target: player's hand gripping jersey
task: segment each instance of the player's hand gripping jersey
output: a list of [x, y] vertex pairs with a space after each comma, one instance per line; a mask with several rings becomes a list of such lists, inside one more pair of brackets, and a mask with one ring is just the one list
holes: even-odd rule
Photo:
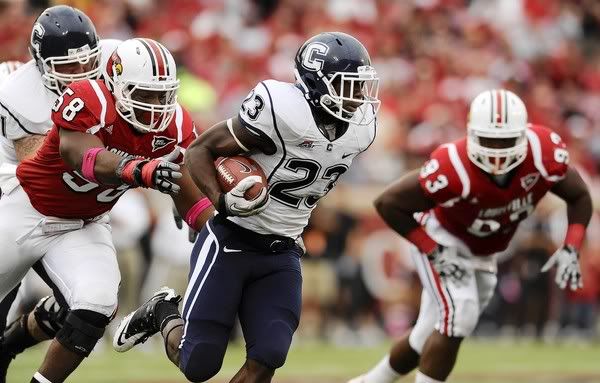
[[450, 233], [463, 241], [475, 255], [489, 255], [506, 249], [520, 222], [533, 212], [536, 205], [555, 183], [564, 178], [568, 167], [569, 156], [564, 143], [559, 135], [542, 126], [534, 125], [527, 129], [528, 149], [525, 161], [508, 175], [510, 179], [505, 187], [498, 186], [490, 177], [471, 162], [467, 156], [466, 139], [461, 139], [438, 147], [421, 169], [420, 178], [421, 187], [428, 196], [438, 204], [433, 211], [442, 226]]
[[53, 107], [52, 118], [54, 125], [34, 158], [25, 161], [17, 168], [17, 177], [28, 195], [33, 206], [42, 214], [56, 217], [89, 219], [109, 211], [119, 198], [130, 186], [125, 184], [121, 185], [101, 185], [87, 180], [80, 175], [79, 169], [73, 169], [62, 160], [59, 150], [60, 143], [59, 128], [93, 134], [101, 139], [106, 149], [122, 156], [130, 156], [148, 158], [157, 158], [162, 157], [172, 162], [183, 163], [183, 151], [195, 137], [193, 122], [189, 115], [178, 105], [176, 113], [166, 130], [156, 133], [141, 133], [133, 129], [116, 112], [113, 96], [102, 81], [91, 81], [87, 80], [74, 83], [69, 86]]

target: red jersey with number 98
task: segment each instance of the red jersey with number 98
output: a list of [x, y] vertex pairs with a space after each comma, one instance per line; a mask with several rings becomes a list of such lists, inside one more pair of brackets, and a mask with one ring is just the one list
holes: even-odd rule
[[424, 193], [437, 203], [433, 211], [440, 224], [450, 233], [464, 242], [474, 255], [489, 255], [506, 249], [520, 222], [533, 212], [536, 205], [551, 187], [566, 176], [569, 156], [565, 145], [560, 136], [544, 126], [534, 125], [527, 130], [528, 148], [526, 159], [508, 175], [509, 179], [504, 187], [498, 186], [489, 175], [472, 163], [468, 158], [465, 138], [438, 147], [421, 169], [419, 180]]
[[101, 139], [106, 149], [121, 156], [133, 156], [147, 158], [162, 158], [177, 163], [183, 163], [183, 152], [196, 136], [193, 122], [186, 110], [178, 106], [175, 115], [165, 131], [154, 133], [142, 133], [136, 130], [118, 115], [113, 96], [102, 81], [85, 80], [72, 83], [57, 100], [52, 112], [53, 127], [34, 157], [24, 161], [17, 167], [17, 177], [28, 196], [33, 207], [44, 215], [65, 218], [91, 219], [109, 211], [123, 193], [128, 189], [130, 185], [104, 185], [95, 183], [83, 178], [79, 169], [73, 169], [61, 158], [59, 149], [60, 145], [59, 129], [73, 130], [94, 135]]

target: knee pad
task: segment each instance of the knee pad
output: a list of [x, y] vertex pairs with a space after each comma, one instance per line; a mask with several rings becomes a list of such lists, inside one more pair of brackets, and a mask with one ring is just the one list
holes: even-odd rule
[[227, 348], [220, 345], [208, 343], [200, 343], [195, 345], [187, 360], [181, 362], [180, 369], [188, 380], [194, 382], [204, 382], [210, 379], [220, 371], [225, 353], [226, 349]]
[[36, 322], [41, 330], [51, 338], [55, 337], [57, 333], [62, 327], [66, 316], [68, 312], [67, 308], [61, 306], [56, 300], [54, 296], [46, 296], [39, 301], [33, 312]]
[[56, 338], [58, 342], [66, 348], [73, 352], [86, 357], [90, 354], [99, 339], [103, 336], [105, 329], [109, 322], [109, 318], [102, 314], [87, 310], [73, 310], [66, 315], [63, 326], [57, 333]]
[[273, 370], [281, 367], [284, 365], [291, 342], [294, 330], [291, 329], [288, 324], [282, 321], [278, 321], [271, 324], [269, 331], [269, 335], [260, 339], [257, 343], [248, 350], [248, 358], [253, 360]]

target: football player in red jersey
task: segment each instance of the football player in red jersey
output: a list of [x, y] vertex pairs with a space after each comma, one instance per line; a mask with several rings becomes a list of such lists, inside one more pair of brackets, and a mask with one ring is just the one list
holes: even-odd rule
[[173, 56], [160, 44], [150, 39], [131, 39], [119, 45], [108, 62], [104, 80], [85, 80], [71, 83], [57, 100], [52, 113], [53, 127], [35, 156], [21, 163], [16, 171], [21, 185], [2, 198], [0, 208], [12, 212], [13, 222], [0, 234], [4, 248], [0, 294], [7, 294], [32, 265], [53, 289], [57, 302], [68, 309], [61, 318], [51, 317], [29, 322], [14, 339], [20, 343], [20, 351], [44, 339], [53, 338], [43, 363], [31, 382], [63, 382], [91, 351], [115, 313], [120, 277], [107, 214], [122, 194], [132, 187], [152, 188], [172, 195], [175, 205], [191, 227], [200, 228], [212, 212], [212, 205], [195, 186], [183, 162], [183, 152], [196, 136], [193, 122], [187, 112], [178, 105], [176, 94], [179, 85]]
[[549, 191], [566, 201], [569, 227], [563, 245], [549, 260], [542, 272], [557, 264], [556, 282], [563, 290], [568, 284], [573, 291], [582, 287], [578, 255], [592, 210], [591, 199], [587, 187], [576, 170], [568, 164], [569, 156], [561, 137], [546, 127], [528, 124], [526, 108], [518, 96], [507, 90], [494, 90], [481, 93], [471, 103], [467, 137], [439, 146], [420, 170], [411, 171], [390, 187], [375, 201], [376, 209], [390, 227], [415, 245], [414, 259], [423, 287], [419, 316], [415, 325], [372, 370], [350, 381], [354, 383], [391, 383], [418, 367], [415, 383], [433, 383], [445, 381], [453, 368], [462, 339], [470, 335], [493, 294], [496, 283], [496, 266], [494, 254], [506, 249], [520, 222], [532, 213], [537, 203]]

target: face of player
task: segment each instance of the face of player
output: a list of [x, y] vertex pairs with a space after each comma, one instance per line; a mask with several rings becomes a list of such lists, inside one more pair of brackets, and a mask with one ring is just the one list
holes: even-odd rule
[[514, 147], [516, 143], [517, 138], [494, 138], [480, 137], [479, 140], [480, 145], [488, 148], [495, 149], [504, 149]]
[[[142, 89], [136, 89], [131, 96], [131, 100], [146, 104], [159, 106], [167, 104], [168, 94], [170, 92], [162, 91], [146, 90]], [[153, 116], [152, 117], [153, 112], [136, 108], [135, 109], [135, 113], [137, 120], [145, 124], [149, 124], [152, 122]]]
[[[479, 142], [481, 146], [491, 149], [504, 149], [513, 148], [516, 144], [518, 138], [494, 138], [480, 137]], [[492, 164], [494, 164], [497, 169], [499, 169], [509, 161], [509, 158], [505, 157], [493, 157], [489, 156], [490, 160]]]
[[343, 90], [341, 86], [342, 82], [338, 77], [332, 84], [337, 94], [343, 97], [342, 107], [344, 111], [351, 114], [355, 112], [357, 108], [361, 105], [364, 98], [363, 90], [364, 82], [355, 82], [353, 87], [353, 81], [344, 81]]
[[68, 75], [85, 73], [90, 71], [96, 67], [96, 62], [91, 60], [86, 63], [81, 63], [77, 62], [64, 64], [57, 64], [54, 68], [55, 72]]

